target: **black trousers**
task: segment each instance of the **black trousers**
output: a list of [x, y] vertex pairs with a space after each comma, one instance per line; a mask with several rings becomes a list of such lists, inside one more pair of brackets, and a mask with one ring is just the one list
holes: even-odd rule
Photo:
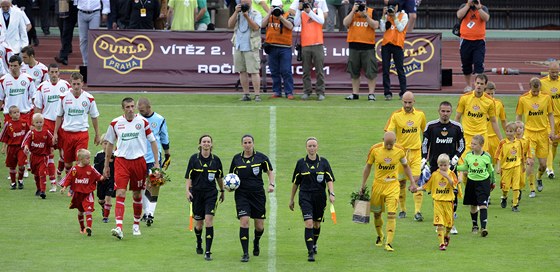
[[70, 53], [72, 49], [72, 42], [74, 29], [76, 25], [77, 21], [77, 17], [78, 11], [77, 7], [71, 3], [69, 6], [69, 16], [65, 18], [58, 18], [58, 24], [61, 35], [60, 37], [61, 41], [61, 47], [59, 55], [60, 59], [65, 59], [67, 60]]
[[391, 57], [392, 57], [398, 76], [400, 88], [400, 92], [399, 95], [402, 96], [407, 89], [406, 76], [404, 72], [403, 64], [404, 60], [404, 52], [402, 48], [398, 46], [389, 43], [385, 45], [381, 48], [382, 57], [383, 79], [384, 95], [392, 95], [392, 92], [390, 90], [391, 86], [390, 79], [390, 75]]

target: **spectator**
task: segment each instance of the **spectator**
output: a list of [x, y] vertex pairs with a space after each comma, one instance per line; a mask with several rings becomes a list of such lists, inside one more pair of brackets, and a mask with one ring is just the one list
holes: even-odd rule
[[291, 69], [292, 51], [291, 47], [292, 42], [293, 17], [289, 13], [283, 11], [283, 3], [279, 0], [272, 0], [272, 9], [263, 19], [261, 26], [266, 29], [266, 37], [265, 41], [268, 46], [268, 50], [265, 46], [264, 50], [268, 55], [268, 62], [273, 82], [272, 88], [274, 93], [272, 97], [277, 98], [282, 97], [282, 87], [287, 98], [291, 100], [294, 99], [293, 92], [293, 77]]
[[190, 31], [194, 30], [195, 16], [197, 8], [197, 0], [169, 0], [168, 5], [167, 25], [171, 30], [180, 31]]
[[111, 24], [111, 29], [126, 29], [130, 22], [127, 21], [129, 13], [128, 9], [129, 1], [131, 5], [134, 1], [126, 0], [110, 0], [110, 9], [109, 20]]
[[160, 14], [158, 18], [155, 23], [155, 29], [161, 30], [165, 29], [166, 21], [167, 23], [168, 5], [168, 0], [157, 0], [160, 6]]
[[78, 21], [80, 44], [80, 50], [82, 55], [83, 65], [86, 66], [88, 65], [88, 29], [95, 29], [100, 27], [101, 22], [107, 22], [107, 16], [110, 12], [110, 5], [109, 0], [74, 0], [77, 1], [78, 15]]
[[40, 16], [41, 28], [43, 32], [44, 35], [46, 36], [50, 35], [50, 9], [52, 5], [53, 1], [47, 0], [38, 0], [40, 9]]
[[382, 57], [384, 96], [386, 100], [392, 100], [390, 77], [391, 58], [392, 58], [398, 75], [400, 90], [399, 97], [401, 98], [407, 89], [406, 76], [403, 66], [404, 60], [404, 44], [406, 33], [406, 28], [408, 21], [408, 15], [403, 11], [396, 13], [396, 10], [394, 6], [390, 6], [383, 9], [383, 16], [380, 21], [380, 28], [382, 32], [384, 32], [381, 51]]
[[327, 25], [325, 31], [330, 32], [334, 32], [335, 20], [336, 22], [337, 28], [339, 32], [346, 32], [347, 28], [343, 23], [343, 19], [345, 18], [348, 13], [349, 4], [349, 0], [327, 0], [328, 11], [332, 11], [328, 15], [327, 21]]
[[473, 65], [475, 74], [482, 74], [484, 71], [485, 47], [485, 43], [486, 23], [490, 17], [489, 12], [487, 7], [482, 5], [481, 0], [467, 0], [467, 4], [462, 4], [457, 12], [457, 18], [462, 20], [460, 30], [461, 39], [460, 44], [460, 53], [463, 73], [466, 85], [463, 92], [468, 92], [473, 89], [471, 80], [471, 76], [473, 73]]
[[5, 32], [5, 41], [10, 49], [15, 53], [13, 54], [19, 54], [21, 49], [29, 44], [25, 20], [26, 15], [17, 8], [13, 6], [11, 0], [2, 0], [0, 4], [2, 9], [3, 17], [3, 22], [1, 25], [1, 31], [3, 35]]
[[197, 0], [198, 8], [198, 10], [195, 16], [195, 30], [200, 31], [206, 31], [211, 21], [207, 6], [207, 1], [205, 0]]
[[234, 14], [228, 19], [228, 27], [234, 29], [232, 41], [234, 48], [234, 60], [235, 72], [240, 73], [240, 81], [244, 94], [240, 101], [251, 101], [249, 90], [249, 81], [248, 76], [250, 73], [255, 95], [255, 102], [261, 102], [260, 93], [260, 50], [261, 46], [260, 25], [262, 22], [262, 18], [260, 14], [252, 8], [251, 0], [243, 0], [236, 7]]
[[146, 0], [144, 1], [128, 1], [127, 13], [125, 19], [128, 23], [127, 29], [154, 29], [155, 23], [160, 15], [160, 8], [158, 0]]
[[33, 1], [31, 0], [12, 0], [12, 3], [20, 8], [25, 14], [28, 19], [30, 24], [31, 24], [31, 28], [27, 28], [28, 40], [28, 44], [33, 44], [31, 45], [38, 46], [39, 42], [35, 28], [35, 22], [32, 10]]
[[77, 19], [78, 10], [76, 5], [72, 4], [74, 2], [58, 1], [57, 0], [55, 9], [58, 15], [58, 25], [60, 33], [61, 44], [61, 48], [58, 56], [54, 57], [55, 61], [64, 65], [68, 65], [68, 56], [72, 51], [72, 46], [73, 34]]
[[323, 0], [312, 1], [306, 0], [302, 2], [298, 0], [293, 2], [290, 7], [290, 12], [295, 11], [294, 26], [301, 26], [301, 53], [300, 51], [303, 68], [303, 93], [302, 100], [308, 100], [312, 92], [311, 75], [312, 64], [315, 68], [316, 80], [316, 84], [315, 89], [318, 96], [318, 100], [321, 101], [325, 99], [325, 93], [324, 72], [323, 73], [324, 64], [323, 30], [322, 29], [325, 19], [328, 15], [327, 3]]
[[347, 71], [350, 75], [352, 79], [352, 94], [344, 99], [349, 100], [359, 100], [360, 78], [362, 69], [364, 70], [368, 85], [368, 101], [375, 101], [375, 86], [378, 68], [377, 60], [375, 56], [375, 30], [379, 25], [378, 21], [373, 20], [373, 9], [367, 8], [364, 1], [358, 0], [353, 5], [350, 13], [344, 19], [344, 24], [349, 30], [347, 37], [347, 41], [349, 44], [349, 56], [348, 60]]

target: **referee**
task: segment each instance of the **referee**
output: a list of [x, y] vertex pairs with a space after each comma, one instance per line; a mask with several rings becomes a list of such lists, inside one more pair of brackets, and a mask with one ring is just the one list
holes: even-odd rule
[[307, 156], [298, 160], [295, 167], [292, 180], [293, 183], [289, 207], [293, 212], [294, 208], [294, 198], [299, 186], [300, 188], [299, 197], [299, 203], [305, 224], [305, 241], [308, 252], [308, 261], [315, 262], [314, 256], [317, 252], [317, 241], [319, 237], [321, 224], [324, 220], [323, 216], [326, 205], [326, 199], [325, 188], [328, 187], [329, 195], [329, 201], [334, 204], [335, 198], [333, 183], [335, 179], [329, 163], [327, 159], [317, 155], [318, 143], [316, 137], [309, 137], [306, 141]]
[[219, 199], [222, 203], [224, 199], [223, 174], [222, 164], [220, 158], [212, 153], [212, 139], [210, 135], [204, 135], [199, 138], [199, 152], [192, 155], [189, 160], [185, 176], [186, 180], [186, 192], [188, 200], [192, 202], [193, 215], [196, 225], [194, 229], [197, 240], [197, 245], [196, 250], [197, 254], [202, 254], [202, 227], [206, 224], [206, 248], [204, 256], [205, 260], [212, 261], [211, 252], [211, 248], [214, 236], [213, 219], [217, 206], [218, 193], [216, 189], [216, 181], [218, 185], [221, 193]]
[[237, 174], [241, 182], [240, 186], [235, 192], [235, 199], [237, 212], [237, 216], [240, 221], [240, 230], [239, 235], [243, 251], [241, 262], [249, 262], [248, 248], [249, 244], [249, 218], [254, 219], [254, 224], [255, 228], [254, 233], [255, 237], [253, 241], [253, 256], [259, 256], [260, 252], [259, 243], [260, 239], [264, 232], [264, 221], [266, 217], [266, 196], [263, 188], [264, 184], [262, 177], [263, 172], [267, 173], [268, 177], [268, 193], [274, 192], [275, 183], [274, 180], [274, 173], [271, 162], [267, 156], [254, 150], [254, 139], [252, 135], [247, 134], [242, 137], [243, 152], [237, 154], [233, 157], [229, 172]]
[[[423, 136], [422, 149], [422, 170], [429, 162], [430, 172], [432, 173], [438, 169], [437, 157], [438, 158], [440, 154], [446, 154], [451, 158], [451, 170], [455, 168], [459, 159], [465, 150], [465, 143], [462, 125], [458, 122], [449, 119], [452, 112], [452, 104], [447, 101], [442, 101], [439, 106], [439, 119], [434, 120], [427, 123]], [[458, 233], [454, 225], [451, 230], [451, 234], [456, 234]], [[454, 211], [456, 211], [457, 205], [457, 196], [454, 202]]]

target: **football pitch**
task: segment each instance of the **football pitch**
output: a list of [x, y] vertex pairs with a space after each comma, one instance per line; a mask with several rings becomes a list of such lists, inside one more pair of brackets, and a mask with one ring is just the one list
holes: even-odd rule
[[[241, 95], [191, 94], [94, 94], [100, 113], [100, 134], [105, 132], [110, 121], [122, 113], [120, 102], [125, 97], [148, 97], [152, 103], [152, 109], [166, 117], [170, 134], [172, 162], [168, 172], [173, 181], [162, 187], [153, 225], [149, 227], [141, 223], [142, 236], [132, 236], [132, 196], [128, 194], [125, 205], [124, 240], [118, 240], [109, 233], [114, 226], [114, 207], [108, 225], [101, 222], [101, 207], [96, 204], [93, 216], [93, 236], [80, 235], [76, 210], [68, 210], [70, 198], [59, 193], [48, 193], [45, 201], [35, 196], [33, 177], [26, 178], [24, 190], [10, 191], [7, 168], [0, 166], [0, 215], [4, 217], [0, 225], [0, 271], [301, 271], [363, 271], [367, 270], [434, 271], [557, 271], [560, 266], [560, 176], [553, 180], [544, 177], [544, 190], [534, 198], [528, 198], [529, 190], [525, 188], [519, 214], [511, 211], [511, 191], [506, 209], [499, 207], [500, 189], [494, 190], [488, 214], [488, 238], [471, 234], [469, 208], [460, 204], [456, 224], [459, 234], [452, 236], [447, 251], [439, 252], [437, 236], [432, 222], [433, 208], [430, 195], [425, 194], [422, 211], [425, 222], [415, 222], [412, 195], [407, 192], [407, 218], [398, 219], [392, 254], [375, 245], [376, 234], [372, 223], [361, 225], [352, 222], [352, 208], [349, 203], [351, 192], [359, 189], [363, 169], [370, 146], [381, 141], [385, 124], [392, 111], [402, 107], [400, 100], [368, 102], [364, 94], [359, 101], [345, 101], [341, 95], [331, 95], [323, 102], [279, 99], [271, 99], [265, 94], [261, 103], [237, 101]], [[269, 155], [276, 173], [276, 192], [268, 195], [264, 236], [261, 240], [261, 254], [246, 263], [240, 263], [241, 249], [233, 193], [226, 193], [225, 201], [219, 205], [214, 221], [215, 236], [212, 249], [213, 261], [209, 262], [195, 252], [196, 235], [188, 230], [189, 212], [185, 191], [185, 172], [188, 158], [197, 151], [199, 136], [209, 133], [213, 138], [213, 153], [221, 158], [226, 174], [233, 155], [242, 151], [241, 136], [248, 133], [255, 137], [255, 149]], [[298, 208], [293, 212], [288, 209], [292, 174], [296, 161], [306, 155], [305, 139], [311, 136], [318, 137], [319, 154], [329, 160], [336, 179], [335, 183], [337, 224], [333, 224], [327, 207], [318, 245], [318, 253], [315, 264], [307, 262], [302, 215]], [[437, 109], [440, 101], [449, 100], [456, 107], [459, 95], [417, 95], [415, 107], [425, 112], [428, 121], [438, 118]], [[517, 96], [498, 97], [504, 102], [508, 120], [514, 120]], [[90, 152], [100, 151], [90, 136]], [[554, 169], [560, 175], [557, 158]], [[373, 172], [368, 181], [368, 188], [372, 183]], [[254, 237], [252, 225], [249, 239]]]

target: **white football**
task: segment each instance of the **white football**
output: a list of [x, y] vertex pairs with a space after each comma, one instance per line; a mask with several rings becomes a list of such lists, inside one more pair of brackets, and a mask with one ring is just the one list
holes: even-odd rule
[[224, 189], [228, 191], [229, 192], [235, 191], [240, 185], [240, 180], [238, 176], [234, 173], [228, 173], [224, 178]]

